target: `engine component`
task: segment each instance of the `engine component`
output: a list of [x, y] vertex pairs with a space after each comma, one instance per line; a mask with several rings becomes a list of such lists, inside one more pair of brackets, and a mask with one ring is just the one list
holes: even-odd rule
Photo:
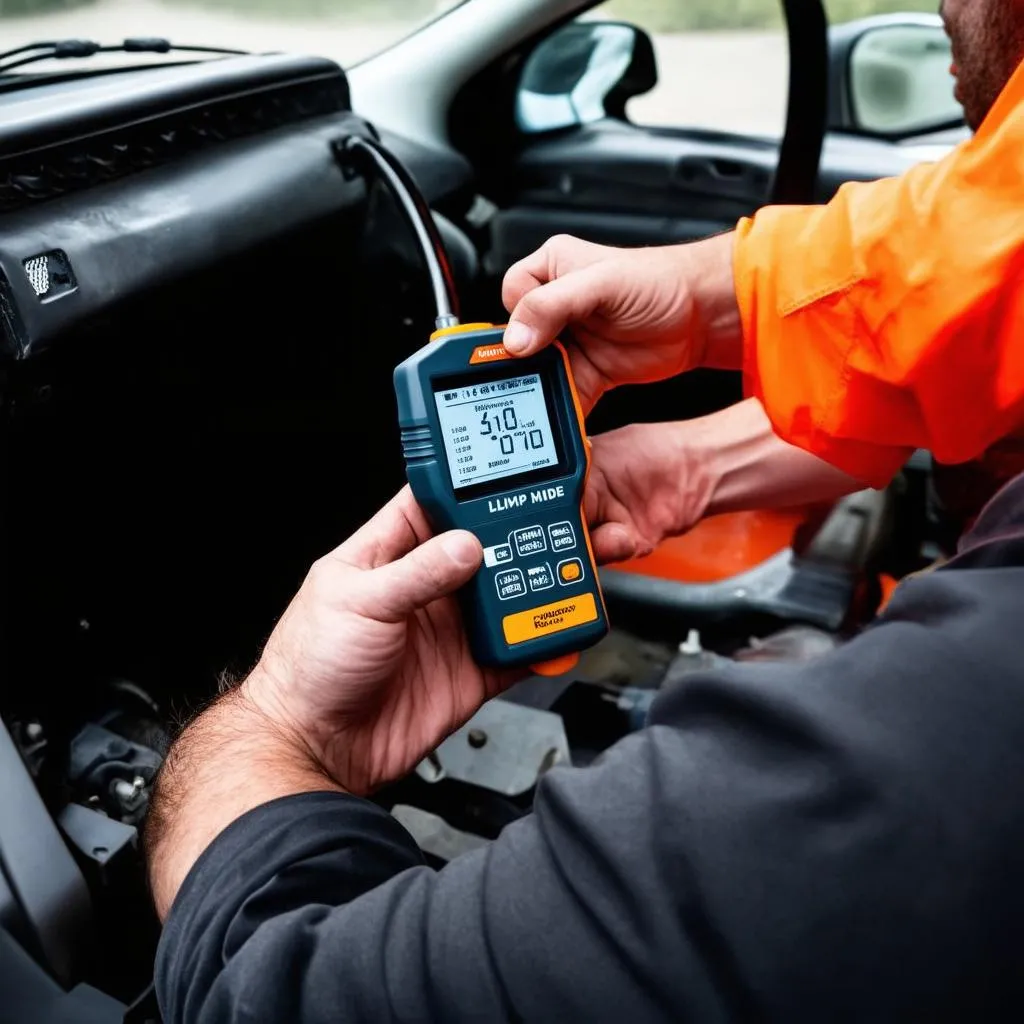
[[440, 863], [446, 863], [465, 853], [488, 845], [489, 840], [454, 828], [437, 815], [409, 805], [399, 804], [392, 808], [392, 814], [411, 834], [420, 848], [427, 856]]
[[793, 627], [764, 638], [752, 638], [748, 647], [736, 652], [734, 656], [735, 660], [743, 662], [794, 662], [801, 663], [813, 660], [836, 649], [843, 642], [835, 635], [808, 627]]
[[122, 1024], [125, 1020], [125, 1006], [93, 987], [81, 983], [67, 992], [36, 964], [25, 950], [0, 928], [0, 975], [3, 979], [3, 998], [0, 1002], [0, 1024]]
[[460, 781], [509, 797], [521, 796], [534, 788], [544, 773], [557, 764], [572, 764], [571, 756], [563, 720], [559, 715], [498, 699], [485, 704], [468, 723], [445, 740], [432, 756], [419, 765], [416, 772], [423, 781], [434, 783], [444, 779]]
[[67, 984], [75, 980], [80, 952], [88, 947], [93, 925], [91, 901], [85, 883], [44, 804], [5, 726], [0, 722], [0, 829], [0, 874], [20, 906], [23, 928], [29, 947], [35, 950], [39, 960], [62, 983]]
[[798, 621], [829, 630], [837, 630], [849, 619], [865, 569], [879, 549], [891, 516], [893, 498], [889, 492], [866, 491], [848, 497], [839, 502], [806, 545], [794, 538], [793, 547], [782, 550], [754, 568], [717, 582], [695, 583], [606, 569], [602, 574], [606, 595], [619, 621], [639, 629], [670, 628], [671, 623], [729, 626], [755, 615], [783, 621]]
[[69, 804], [60, 813], [57, 820], [63, 833], [77, 851], [80, 859], [93, 867], [94, 878], [99, 884], [109, 885], [113, 877], [127, 860], [129, 869], [134, 869], [135, 861], [133, 855], [137, 846], [138, 833], [135, 827], [124, 824], [98, 812], [77, 804]]
[[661, 685], [663, 690], [680, 682], [683, 678], [696, 672], [711, 670], [727, 662], [727, 659], [713, 652], [705, 650], [702, 644], [700, 631], [690, 629], [686, 641], [680, 644], [676, 655], [668, 667]]
[[131, 741], [101, 726], [91, 723], [85, 726], [71, 742], [69, 777], [78, 798], [92, 807], [101, 808], [110, 816], [129, 825], [135, 825], [141, 821], [148, 806], [149, 786], [162, 762], [162, 755], [151, 749]]

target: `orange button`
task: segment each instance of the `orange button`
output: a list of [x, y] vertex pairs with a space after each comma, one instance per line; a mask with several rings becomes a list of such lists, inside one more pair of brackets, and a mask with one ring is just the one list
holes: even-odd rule
[[560, 578], [563, 583], [571, 583], [579, 579], [583, 574], [581, 564], [576, 560], [562, 563], [559, 569]]
[[598, 620], [598, 612], [594, 594], [587, 593], [530, 610], [509, 615], [503, 619], [503, 629], [506, 642], [513, 645], [558, 633]]

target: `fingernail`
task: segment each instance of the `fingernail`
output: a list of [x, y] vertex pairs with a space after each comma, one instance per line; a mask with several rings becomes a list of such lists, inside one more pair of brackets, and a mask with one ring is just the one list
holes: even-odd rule
[[504, 344], [506, 349], [513, 354], [526, 350], [534, 340], [534, 331], [522, 322], [514, 321], [507, 327], [504, 337]]
[[481, 550], [479, 542], [474, 535], [464, 531], [458, 531], [450, 534], [443, 539], [443, 546], [447, 554], [459, 566], [475, 566], [479, 564], [481, 557]]

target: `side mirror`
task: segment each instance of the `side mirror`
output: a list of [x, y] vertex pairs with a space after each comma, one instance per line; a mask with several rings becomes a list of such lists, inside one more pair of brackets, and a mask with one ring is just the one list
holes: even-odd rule
[[522, 132], [532, 134], [583, 125], [608, 117], [625, 120], [626, 101], [651, 91], [657, 83], [657, 67], [653, 44], [649, 36], [634, 26], [622, 22], [580, 21], [567, 25], [553, 33], [537, 46], [525, 63], [516, 96], [516, 122]]
[[962, 126], [965, 122], [962, 108], [955, 98], [949, 70], [952, 59], [951, 45], [938, 16], [895, 15], [890, 17], [871, 18], [845, 25], [834, 31], [832, 51], [832, 87], [830, 128], [891, 139], [899, 139]]

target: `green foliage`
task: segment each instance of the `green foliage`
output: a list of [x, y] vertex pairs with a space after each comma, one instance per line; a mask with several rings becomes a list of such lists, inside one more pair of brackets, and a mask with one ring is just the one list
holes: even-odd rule
[[841, 23], [870, 15], [905, 12], [916, 12], [937, 13], [939, 5], [937, 0], [826, 0], [825, 4], [830, 20], [834, 23]]
[[[604, 16], [630, 21], [650, 32], [778, 28], [782, 22], [780, 0], [610, 0], [597, 10]], [[164, 0], [169, 3], [186, 3], [259, 15], [302, 18], [321, 17], [365, 23], [396, 21], [413, 22], [427, 19], [439, 10], [438, 0]], [[903, 11], [936, 11], [939, 0], [825, 0], [832, 22], [841, 22], [873, 14]], [[0, 0], [0, 17], [42, 13], [89, 4], [96, 0]]]
[[651, 33], [705, 30], [774, 28], [782, 24], [781, 7], [777, 0], [678, 0], [612, 0], [600, 8], [601, 14], [633, 23]]
[[39, 14], [68, 9], [80, 6], [94, 2], [94, 0], [0, 0], [0, 18]]
[[165, 0], [165, 2], [186, 3], [208, 9], [218, 9], [264, 16], [287, 18], [327, 18], [364, 24], [380, 22], [405, 22], [411, 24], [426, 20], [438, 11], [438, 0]]
[[[632, 22], [650, 32], [779, 28], [782, 24], [782, 6], [780, 0], [612, 0], [600, 9], [602, 14]], [[874, 14], [907, 11], [926, 11], [934, 13], [938, 7], [938, 0], [824, 0], [831, 22], [839, 23]]]

